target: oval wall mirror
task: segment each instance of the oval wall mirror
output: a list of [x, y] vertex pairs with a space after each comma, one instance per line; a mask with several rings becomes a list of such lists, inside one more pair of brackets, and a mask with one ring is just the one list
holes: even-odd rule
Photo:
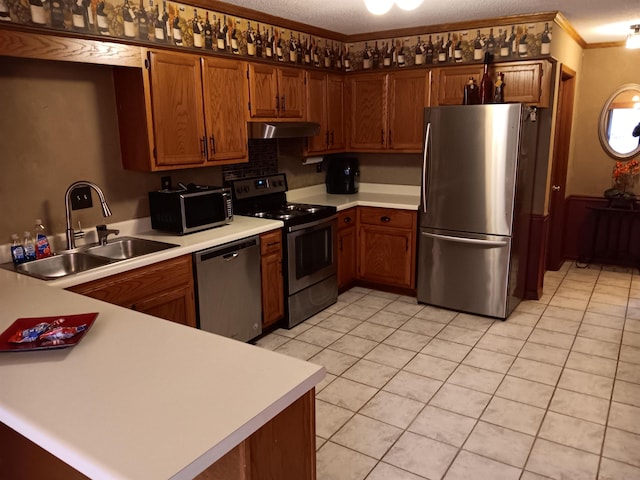
[[611, 157], [617, 160], [627, 160], [640, 153], [640, 84], [624, 84], [609, 97], [602, 110], [599, 123], [599, 138], [604, 149]]

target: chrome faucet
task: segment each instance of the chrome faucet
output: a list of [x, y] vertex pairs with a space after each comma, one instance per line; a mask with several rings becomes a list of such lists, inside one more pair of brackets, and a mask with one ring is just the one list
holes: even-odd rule
[[116, 229], [108, 229], [106, 225], [97, 225], [96, 228], [98, 239], [99, 245], [107, 245], [108, 241], [108, 236], [112, 234], [115, 235], [119, 235], [120, 230]]
[[100, 201], [104, 217], [109, 217], [112, 213], [106, 201], [103, 191], [94, 183], [87, 181], [77, 181], [69, 186], [65, 194], [65, 205], [66, 227], [66, 231], [67, 249], [71, 249], [75, 248], [75, 243], [74, 232], [71, 221], [71, 192], [77, 187], [90, 187], [98, 194]]

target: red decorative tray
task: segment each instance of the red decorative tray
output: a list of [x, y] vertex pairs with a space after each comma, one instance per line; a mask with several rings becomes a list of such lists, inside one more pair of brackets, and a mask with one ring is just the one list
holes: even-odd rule
[[[38, 350], [64, 348], [76, 345], [84, 336], [89, 330], [98, 315], [97, 312], [71, 315], [63, 315], [44, 317], [20, 318], [11, 324], [0, 336], [0, 352], [32, 351]], [[16, 343], [8, 341], [16, 332], [31, 328], [43, 322], [49, 323], [63, 318], [64, 322], [60, 326], [67, 327], [75, 327], [86, 324], [86, 329], [69, 338], [54, 341], [48, 340], [37, 340], [32, 342]]]

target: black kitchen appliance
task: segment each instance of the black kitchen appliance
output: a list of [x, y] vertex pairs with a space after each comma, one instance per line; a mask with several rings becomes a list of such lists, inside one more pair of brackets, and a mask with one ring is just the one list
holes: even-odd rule
[[330, 206], [289, 203], [286, 199], [287, 183], [285, 173], [230, 181], [235, 214], [278, 220], [284, 222], [283, 237], [283, 268], [285, 287], [285, 304], [286, 326], [290, 328], [310, 317], [337, 301], [338, 291], [337, 285], [335, 244], [337, 208]]
[[354, 194], [358, 192], [360, 171], [358, 159], [355, 157], [337, 156], [339, 157], [331, 157], [327, 159], [326, 186], [327, 193], [332, 194]]
[[233, 220], [232, 196], [228, 188], [213, 186], [189, 184], [185, 186], [181, 184], [179, 189], [164, 189], [148, 193], [151, 223], [153, 229], [175, 233], [181, 235], [195, 232], [227, 224]]

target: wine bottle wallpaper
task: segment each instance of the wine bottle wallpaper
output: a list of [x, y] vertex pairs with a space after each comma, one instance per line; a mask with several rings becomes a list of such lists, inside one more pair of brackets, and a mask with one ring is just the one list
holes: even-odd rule
[[[307, 32], [258, 23], [255, 19], [233, 16], [220, 12], [164, 0], [0, 0], [0, 21], [21, 24], [33, 29], [70, 31], [76, 36], [97, 35], [120, 38], [146, 45], [164, 45], [210, 52], [214, 54], [231, 54], [315, 68], [350, 71], [384, 68], [428, 68], [438, 64], [481, 63], [486, 52], [492, 53], [496, 61], [515, 60], [549, 56], [551, 51], [553, 21], [491, 26], [461, 31], [426, 31], [422, 34], [400, 38], [372, 38], [347, 45], [334, 39], [312, 36]], [[185, 12], [198, 11], [195, 18]]]

